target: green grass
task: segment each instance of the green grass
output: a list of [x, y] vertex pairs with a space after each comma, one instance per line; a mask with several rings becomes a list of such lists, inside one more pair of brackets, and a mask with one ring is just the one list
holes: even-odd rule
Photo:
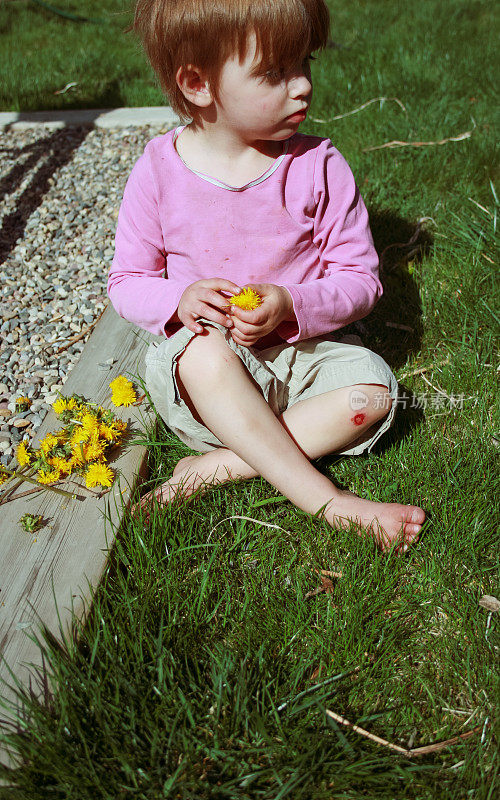
[[[497, 693], [498, 624], [478, 602], [483, 594], [498, 596], [499, 430], [496, 403], [498, 354], [497, 207], [495, 188], [493, 9], [490, 3], [464, 0], [407, 4], [365, 0], [354, 5], [333, 3], [332, 39], [346, 47], [327, 50], [315, 64], [314, 117], [326, 119], [378, 96], [399, 97], [407, 113], [394, 102], [379, 103], [334, 124], [308, 123], [304, 131], [330, 136], [351, 164], [369, 209], [378, 250], [383, 253], [384, 297], [364, 323], [364, 344], [382, 353], [399, 378], [409, 403], [399, 407], [395, 425], [368, 458], [322, 458], [318, 467], [338, 484], [365, 497], [423, 505], [429, 515], [421, 541], [403, 558], [383, 555], [352, 532], [332, 533], [325, 524], [296, 510], [261, 479], [212, 490], [181, 509], [157, 509], [151, 530], [126, 513], [107, 570], [79, 638], [60, 647], [48, 634], [42, 640], [58, 689], [47, 705], [26, 699], [28, 722], [11, 740], [22, 762], [4, 796], [11, 798], [148, 798], [249, 798], [305, 800], [344, 798], [490, 800], [498, 794], [495, 700]], [[333, 722], [324, 712], [328, 708], [395, 744], [421, 746], [479, 727], [477, 734], [437, 753], [409, 760]], [[92, 52], [103, 93], [117, 80], [120, 62], [128, 64], [122, 87], [147, 85], [147, 68], [127, 56], [130, 39], [113, 45], [118, 65], [101, 58], [95, 30]], [[160, 426], [148, 433], [151, 483], [163, 480], [187, 449]], [[364, 148], [393, 140], [436, 141], [474, 129], [469, 139], [438, 146], [362, 152]], [[3, 107], [49, 107], [53, 99], [25, 88], [17, 95], [10, 89]], [[305, 597], [320, 582], [315, 569], [342, 571], [331, 593]], [[21, 1], [0, 6], [0, 17], [42, 13]], [[77, 12], [99, 15], [125, 8], [119, 4], [79, 3]], [[57, 86], [79, 78], [56, 47], [61, 63]], [[66, 24], [47, 15], [33, 39]], [[391, 245], [408, 242], [422, 217], [426, 217], [415, 246]], [[458, 405], [435, 400], [438, 393], [460, 398]], [[72, 104], [77, 96], [62, 95], [57, 102]], [[387, 321], [408, 326], [409, 331], [387, 327]], [[99, 105], [88, 87], [88, 105]], [[426, 395], [426, 409], [414, 401]]]
[[[0, 89], [0, 111], [26, 111], [53, 109], [94, 108], [159, 105], [165, 104], [153, 73], [144, 57], [139, 42], [125, 30], [133, 19], [133, 3], [126, 0], [55, 0], [48, 5], [84, 17], [101, 20], [98, 24], [78, 22], [63, 18], [27, 0], [0, 0], [0, 71], [2, 78]], [[78, 84], [63, 94], [53, 94], [73, 82]]]

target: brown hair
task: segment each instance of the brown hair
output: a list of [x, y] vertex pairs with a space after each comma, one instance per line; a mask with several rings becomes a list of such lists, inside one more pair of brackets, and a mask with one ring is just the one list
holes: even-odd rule
[[194, 64], [207, 75], [213, 95], [217, 100], [218, 82], [223, 64], [235, 52], [242, 61], [245, 56], [248, 32], [255, 31], [260, 58], [259, 73], [273, 68], [288, 69], [301, 62], [312, 52], [326, 46], [329, 28], [329, 12], [324, 0], [137, 0], [134, 22], [130, 29], [139, 34], [150, 62], [174, 110], [183, 118], [191, 117], [196, 120], [196, 110], [183, 95], [176, 83], [176, 72], [181, 65]]

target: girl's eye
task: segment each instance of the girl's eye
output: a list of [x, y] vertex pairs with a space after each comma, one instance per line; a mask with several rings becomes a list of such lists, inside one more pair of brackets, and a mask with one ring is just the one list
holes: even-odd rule
[[284, 78], [284, 70], [273, 69], [267, 72], [265, 75], [266, 80], [272, 83], [277, 83], [281, 82]]
[[[272, 69], [265, 73], [264, 78], [268, 83], [277, 84], [281, 82], [285, 79], [285, 71], [282, 67], [281, 69]], [[317, 59], [312, 55], [310, 55], [305, 58], [303, 62], [303, 66]]]

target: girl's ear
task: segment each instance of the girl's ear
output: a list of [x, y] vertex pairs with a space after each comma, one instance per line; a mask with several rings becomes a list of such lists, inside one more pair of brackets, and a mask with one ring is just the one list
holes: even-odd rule
[[176, 76], [176, 81], [179, 88], [186, 99], [193, 104], [200, 107], [208, 107], [213, 102], [213, 98], [208, 81], [198, 67], [190, 64], [179, 67]]

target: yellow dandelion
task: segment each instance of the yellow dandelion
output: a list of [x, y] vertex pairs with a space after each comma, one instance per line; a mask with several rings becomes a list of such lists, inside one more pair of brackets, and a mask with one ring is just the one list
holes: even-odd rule
[[16, 454], [19, 465], [23, 467], [29, 464], [31, 460], [31, 454], [26, 446], [25, 442], [21, 442], [17, 448]]
[[70, 474], [72, 470], [72, 465], [71, 461], [58, 456], [55, 456], [50, 459], [48, 463], [55, 469], [62, 474]]
[[28, 410], [32, 404], [32, 401], [26, 396], [21, 396], [15, 399], [15, 404], [17, 412], [22, 412]]
[[89, 413], [89, 407], [85, 403], [81, 403], [77, 402], [73, 397], [74, 405], [72, 406], [73, 416], [76, 419], [81, 420], [85, 414]]
[[10, 475], [2, 470], [0, 470], [0, 486], [6, 482], [9, 479]]
[[114, 422], [108, 424], [104, 423], [100, 423], [99, 428], [99, 435], [104, 439], [109, 442], [114, 440], [119, 435], [118, 430]]
[[259, 307], [263, 300], [257, 292], [249, 287], [245, 287], [239, 294], [231, 296], [228, 302], [245, 310], [253, 310]]
[[72, 410], [76, 408], [77, 407], [77, 403], [74, 397], [70, 397], [70, 398], [66, 400], [66, 409], [68, 410]]
[[121, 375], [110, 382], [109, 386], [113, 392], [118, 388], [128, 387], [132, 385], [130, 380], [123, 375]]
[[79, 425], [77, 425], [74, 430], [71, 436], [70, 440], [70, 444], [72, 448], [80, 443], [88, 441], [92, 433]]
[[86, 485], [89, 489], [99, 484], [103, 487], [107, 487], [111, 486], [114, 480], [114, 476], [112, 471], [105, 463], [97, 462], [96, 463], [90, 464], [85, 474]]
[[85, 463], [85, 456], [82, 443], [75, 443], [71, 450], [71, 454], [70, 463], [74, 466], [80, 466]]
[[102, 457], [105, 448], [105, 444], [99, 440], [98, 436], [96, 435], [91, 437], [91, 439], [84, 447], [84, 453], [86, 462], [94, 461]]
[[40, 469], [37, 474], [37, 479], [40, 484], [50, 484], [58, 481], [61, 476], [59, 470], [55, 469], [49, 469], [51, 470], [44, 469]]
[[60, 414], [68, 408], [68, 403], [65, 397], [59, 397], [52, 405], [53, 410], [56, 414]]
[[47, 455], [54, 446], [58, 444], [58, 440], [57, 437], [50, 433], [45, 436], [45, 438], [40, 441], [40, 448], [43, 454]]
[[112, 403], [116, 406], [128, 406], [135, 402], [137, 398], [132, 382], [123, 376], [119, 376], [109, 384], [112, 391]]
[[92, 436], [93, 434], [98, 432], [98, 422], [94, 415], [87, 412], [81, 418], [82, 425], [84, 431], [88, 432], [89, 436]]
[[112, 424], [116, 427], [116, 428], [120, 434], [122, 434], [126, 432], [128, 426], [126, 422], [118, 419], [115, 419]]

